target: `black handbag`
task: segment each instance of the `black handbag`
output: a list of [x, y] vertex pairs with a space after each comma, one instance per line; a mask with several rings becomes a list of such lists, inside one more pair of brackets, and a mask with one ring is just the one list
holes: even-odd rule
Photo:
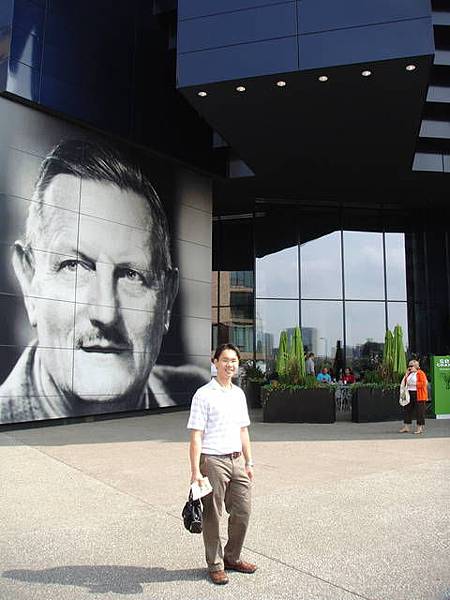
[[190, 491], [188, 499], [182, 511], [182, 515], [185, 527], [189, 532], [198, 534], [202, 532], [203, 524], [202, 505], [200, 499], [194, 500], [193, 501], [192, 494]]

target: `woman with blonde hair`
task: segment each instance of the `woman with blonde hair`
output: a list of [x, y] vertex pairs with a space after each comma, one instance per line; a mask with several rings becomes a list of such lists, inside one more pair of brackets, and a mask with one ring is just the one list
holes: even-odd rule
[[428, 398], [428, 383], [426, 375], [420, 368], [418, 360], [411, 360], [408, 365], [407, 370], [401, 384], [407, 387], [409, 393], [410, 401], [404, 408], [404, 424], [399, 433], [408, 433], [414, 413], [416, 413], [416, 418], [417, 426], [414, 434], [422, 434], [424, 430], [425, 420], [425, 412], [426, 402]]

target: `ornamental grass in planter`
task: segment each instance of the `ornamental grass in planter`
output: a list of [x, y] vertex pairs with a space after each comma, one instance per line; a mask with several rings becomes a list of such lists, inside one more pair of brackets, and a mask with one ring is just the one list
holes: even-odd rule
[[400, 325], [395, 325], [394, 332], [386, 331], [382, 364], [376, 369], [367, 373], [364, 377], [364, 382], [352, 384], [352, 422], [371, 422], [393, 420], [400, 420], [403, 415], [403, 410], [399, 403], [399, 392], [401, 380], [406, 370], [406, 357], [403, 345], [403, 333]]
[[393, 383], [357, 383], [352, 385], [352, 422], [372, 422], [394, 420], [400, 420], [403, 415], [402, 408], [399, 403], [399, 393], [400, 385]]
[[266, 385], [262, 389], [263, 422], [331, 423], [336, 421], [336, 413], [333, 387], [326, 384], [319, 383], [314, 377], [301, 374], [301, 368], [298, 362], [292, 357], [288, 359], [285, 373], [279, 377], [279, 381]]
[[250, 364], [244, 365], [244, 384], [248, 407], [251, 408], [261, 408], [261, 389], [264, 384], [267, 383], [264, 373], [259, 367], [252, 363]]

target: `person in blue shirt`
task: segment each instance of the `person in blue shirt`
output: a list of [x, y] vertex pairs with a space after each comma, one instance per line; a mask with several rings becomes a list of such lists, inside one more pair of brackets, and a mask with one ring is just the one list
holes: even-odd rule
[[326, 383], [331, 384], [332, 380], [330, 374], [328, 373], [328, 369], [327, 367], [323, 367], [321, 371], [317, 376], [316, 380], [322, 383]]

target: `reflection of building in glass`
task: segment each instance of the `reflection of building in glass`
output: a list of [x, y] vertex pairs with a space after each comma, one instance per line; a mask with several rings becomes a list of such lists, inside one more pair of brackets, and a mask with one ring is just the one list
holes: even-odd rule
[[319, 355], [318, 344], [318, 332], [317, 328], [309, 327], [302, 327], [302, 331], [303, 343], [305, 352], [313, 352], [317, 355]]
[[[405, 248], [405, 235], [401, 233], [365, 232], [331, 228], [332, 232], [314, 237], [310, 235], [307, 243], [298, 242], [299, 261], [284, 263], [285, 249], [265, 256], [264, 260], [256, 260], [256, 277], [266, 283], [259, 285], [256, 300], [258, 311], [253, 321], [253, 272], [220, 272], [220, 279], [215, 272], [213, 282], [214, 306], [214, 330], [218, 327], [223, 340], [234, 341], [245, 353], [246, 357], [265, 362], [268, 369], [272, 369], [280, 333], [284, 328], [291, 339], [300, 314], [302, 334], [305, 352], [312, 351], [318, 357], [334, 360], [337, 340], [341, 340], [346, 364], [363, 371], [381, 360], [386, 327], [392, 328], [398, 323], [402, 326], [406, 347], [408, 344], [407, 262]], [[289, 274], [281, 278], [278, 271], [289, 263]], [[304, 219], [301, 226], [308, 228], [308, 221]], [[253, 354], [253, 327], [256, 346]]]
[[346, 346], [346, 354], [347, 362], [352, 365], [353, 369], [357, 375], [359, 375], [368, 370], [372, 370], [379, 366], [382, 361], [384, 344], [367, 339], [365, 343], [354, 346]]
[[215, 271], [212, 278], [212, 289], [213, 311], [212, 319], [213, 333], [213, 344], [229, 342], [235, 344], [240, 350], [242, 360], [253, 359], [253, 316], [254, 312], [253, 285], [253, 271], [223, 271], [219, 272]]
[[256, 360], [272, 360], [276, 357], [277, 348], [274, 348], [274, 338], [273, 334], [269, 333], [264, 333], [258, 332], [256, 342]]

